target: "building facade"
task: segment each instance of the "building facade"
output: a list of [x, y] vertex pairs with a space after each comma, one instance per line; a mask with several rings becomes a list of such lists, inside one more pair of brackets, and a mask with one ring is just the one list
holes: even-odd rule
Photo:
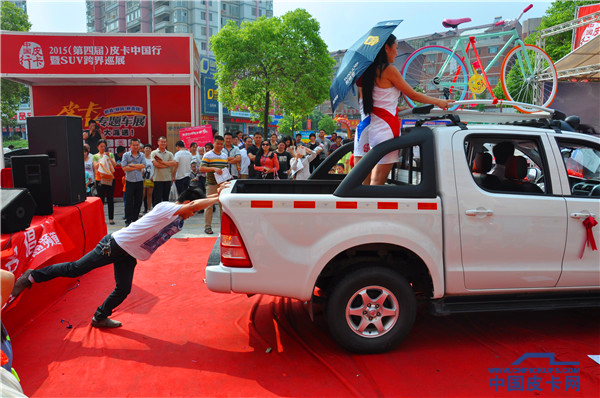
[[[210, 124], [214, 131], [218, 131], [218, 105], [215, 93], [217, 89], [213, 74], [207, 71], [214, 69], [214, 60], [209, 44], [209, 39], [218, 32], [219, 26], [223, 26], [231, 20], [240, 25], [244, 22], [254, 21], [263, 16], [269, 18], [273, 16], [273, 0], [204, 0], [200, 1], [128, 0], [86, 0], [87, 31], [98, 33], [160, 33], [164, 34], [175, 33], [188, 33], [193, 35], [197, 48], [202, 59], [203, 70], [201, 78], [201, 124]], [[252, 121], [250, 117], [243, 117], [224, 108], [224, 120], [225, 130], [252, 132], [257, 122]]]
[[219, 19], [222, 27], [231, 19], [239, 25], [245, 21], [252, 21], [264, 16], [273, 17], [273, 1], [256, 0], [172, 1], [157, 0], [153, 1], [145, 0], [86, 0], [87, 31], [98, 33], [189, 33], [193, 34], [199, 51], [210, 57], [209, 38], [218, 31]]

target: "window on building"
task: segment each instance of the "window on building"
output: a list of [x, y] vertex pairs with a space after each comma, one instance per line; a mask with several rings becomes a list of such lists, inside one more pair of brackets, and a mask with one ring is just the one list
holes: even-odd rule
[[206, 14], [205, 12], [201, 12], [201, 19], [204, 20], [206, 19]]
[[188, 33], [188, 27], [185, 25], [177, 24], [179, 25], [175, 25], [174, 30], [175, 33]]
[[494, 54], [498, 53], [498, 46], [489, 46], [488, 49], [488, 53], [490, 54]]
[[173, 22], [176, 23], [187, 23], [187, 11], [179, 9], [177, 9], [173, 14]]
[[209, 13], [209, 21], [213, 22], [211, 21], [213, 21], [213, 17], [214, 13]]
[[206, 43], [207, 42], [204, 41], [200, 42], [201, 51], [202, 50], [206, 50]]
[[226, 10], [226, 4], [223, 3], [222, 6], [222, 10]]
[[491, 86], [494, 87], [498, 84], [499, 81], [499, 77], [497, 76], [488, 76], [488, 80]]

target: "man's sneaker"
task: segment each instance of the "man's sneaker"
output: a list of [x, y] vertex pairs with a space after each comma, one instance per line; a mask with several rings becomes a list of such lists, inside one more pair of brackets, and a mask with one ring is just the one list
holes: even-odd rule
[[100, 328], [115, 328], [120, 327], [122, 326], [121, 322], [107, 318], [100, 320], [99, 321], [94, 318], [93, 317], [91, 324], [93, 327]]
[[15, 298], [25, 289], [29, 289], [32, 285], [32, 283], [29, 279], [30, 274], [32, 273], [32, 269], [29, 269], [24, 272], [17, 280], [14, 285], [11, 295]]

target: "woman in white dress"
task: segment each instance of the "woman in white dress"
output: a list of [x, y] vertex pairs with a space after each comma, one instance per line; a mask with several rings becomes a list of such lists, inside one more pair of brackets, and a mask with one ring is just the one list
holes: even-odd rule
[[[454, 101], [435, 98], [417, 92], [410, 87], [402, 77], [400, 73], [393, 63], [397, 55], [397, 42], [394, 35], [390, 35], [376, 57], [374, 61], [361, 76], [362, 84], [362, 103], [365, 117], [369, 115], [371, 119], [367, 130], [362, 133], [368, 135], [368, 142], [370, 149], [382, 142], [399, 136], [401, 124], [398, 115], [398, 99], [402, 93], [414, 101], [432, 104], [445, 109]], [[398, 161], [398, 152], [394, 151], [383, 157], [373, 170], [371, 174], [371, 185], [383, 185], [394, 163]]]

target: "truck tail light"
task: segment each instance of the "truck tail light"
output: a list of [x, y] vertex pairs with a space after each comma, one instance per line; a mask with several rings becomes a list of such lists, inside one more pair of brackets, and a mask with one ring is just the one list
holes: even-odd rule
[[221, 256], [221, 263], [225, 266], [243, 268], [251, 268], [252, 266], [244, 244], [237, 228], [229, 216], [225, 213], [223, 213], [221, 224], [221, 238], [220, 242]]

